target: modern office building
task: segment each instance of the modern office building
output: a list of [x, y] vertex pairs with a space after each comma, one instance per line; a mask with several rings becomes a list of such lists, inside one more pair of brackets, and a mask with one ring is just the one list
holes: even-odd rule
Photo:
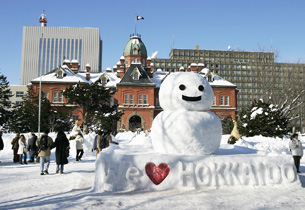
[[258, 99], [262, 97], [264, 79], [268, 77], [269, 81], [276, 79], [275, 85], [282, 89], [288, 77], [295, 77], [294, 83], [299, 86], [300, 90], [304, 89], [305, 83], [305, 64], [285, 63], [276, 63], [274, 60], [274, 53], [270, 52], [258, 52], [236, 51], [203, 50], [195, 49], [172, 49], [168, 59], [164, 59], [158, 58], [152, 59], [155, 69], [160, 69], [171, 72], [174, 71], [178, 71], [182, 65], [184, 69], [188, 69], [192, 63], [200, 63], [215, 73], [227, 80], [237, 85], [238, 89], [240, 90], [238, 98], [238, 107], [240, 108], [245, 107], [252, 103], [253, 99]]
[[9, 88], [10, 89], [9, 94], [9, 100], [11, 104], [11, 106], [10, 110], [15, 106], [22, 105], [23, 101], [23, 97], [26, 96], [28, 88], [26, 85], [10, 85]]
[[93, 72], [101, 72], [102, 66], [102, 41], [100, 38], [100, 29], [98, 28], [59, 27], [46, 27], [46, 21], [47, 23], [44, 12], [40, 18], [41, 26], [24, 26], [23, 29], [22, 50], [21, 67], [21, 84], [26, 85], [33, 79], [40, 76], [40, 72], [44, 74], [51, 71], [61, 65], [64, 60], [77, 61], [80, 65], [80, 69], [85, 69], [86, 64], [89, 63]]
[[[237, 98], [237, 106], [239, 110], [250, 105], [254, 99], [258, 99], [263, 98], [264, 94], [273, 89], [273, 91], [278, 93], [278, 95], [273, 97], [284, 97], [283, 92], [290, 94], [300, 93], [304, 90], [305, 84], [305, 64], [297, 63], [281, 63], [275, 62], [275, 54], [272, 52], [259, 52], [241, 51], [229, 50], [225, 51], [217, 50], [200, 50], [198, 45], [194, 49], [172, 49], [167, 59], [157, 58], [151, 59], [155, 69], [159, 69], [170, 72], [174, 71], [178, 71], [181, 66], [188, 70], [193, 62], [194, 63], [203, 65], [226, 80], [236, 85], [239, 90]], [[305, 125], [304, 120], [304, 104], [296, 109], [294, 115], [300, 115], [299, 121], [294, 123], [300, 125]], [[295, 89], [294, 93], [289, 93], [289, 90], [293, 84]], [[304, 96], [299, 99], [305, 101], [305, 97]]]

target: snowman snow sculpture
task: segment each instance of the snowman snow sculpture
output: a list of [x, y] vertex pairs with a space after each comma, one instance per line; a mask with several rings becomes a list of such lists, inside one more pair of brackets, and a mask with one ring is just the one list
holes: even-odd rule
[[176, 72], [168, 75], [164, 80], [160, 87], [159, 96], [160, 105], [164, 110], [157, 115], [152, 124], [151, 133], [152, 143], [155, 151], [161, 153], [187, 155], [203, 155], [215, 153], [219, 147], [222, 134], [222, 126], [218, 117], [208, 110], [212, 107], [214, 96], [213, 91], [209, 83], [202, 75], [191, 72]]

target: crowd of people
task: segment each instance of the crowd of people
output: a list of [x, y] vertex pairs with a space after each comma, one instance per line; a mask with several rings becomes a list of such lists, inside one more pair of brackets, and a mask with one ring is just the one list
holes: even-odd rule
[[[35, 163], [40, 163], [40, 175], [49, 174], [50, 159], [51, 155], [51, 150], [55, 148], [56, 173], [64, 174], [64, 165], [69, 163], [68, 159], [70, 148], [70, 141], [75, 140], [76, 156], [76, 161], [81, 161], [84, 153], [84, 149], [83, 146], [84, 142], [84, 138], [81, 131], [78, 130], [77, 134], [68, 140], [66, 134], [62, 131], [58, 131], [56, 136], [55, 141], [49, 136], [49, 129], [46, 129], [40, 137], [37, 137], [34, 133], [30, 133], [27, 141], [25, 135], [18, 133], [16, 133], [15, 137], [11, 141], [12, 148], [13, 152], [13, 162], [22, 164]], [[106, 131], [99, 131], [95, 137], [94, 143], [92, 145], [92, 153], [95, 149], [96, 153], [96, 156], [105, 148], [109, 146], [110, 143], [115, 144], [119, 144], [112, 140], [111, 134], [111, 130]], [[3, 150], [4, 146], [2, 137], [2, 133], [0, 130], [0, 150]]]

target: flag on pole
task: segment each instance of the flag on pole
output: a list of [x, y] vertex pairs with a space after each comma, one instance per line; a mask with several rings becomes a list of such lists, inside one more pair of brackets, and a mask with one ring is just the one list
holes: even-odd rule
[[144, 21], [144, 17], [140, 16], [137, 16], [136, 19], [137, 20], [143, 19]]

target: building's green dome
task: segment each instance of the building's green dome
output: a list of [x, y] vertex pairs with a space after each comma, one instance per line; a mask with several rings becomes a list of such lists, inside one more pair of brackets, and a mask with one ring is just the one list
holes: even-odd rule
[[144, 57], [147, 57], [147, 52], [146, 48], [144, 44], [139, 36], [131, 36], [130, 39], [125, 46], [123, 54], [123, 56], [134, 55], [140, 55]]

